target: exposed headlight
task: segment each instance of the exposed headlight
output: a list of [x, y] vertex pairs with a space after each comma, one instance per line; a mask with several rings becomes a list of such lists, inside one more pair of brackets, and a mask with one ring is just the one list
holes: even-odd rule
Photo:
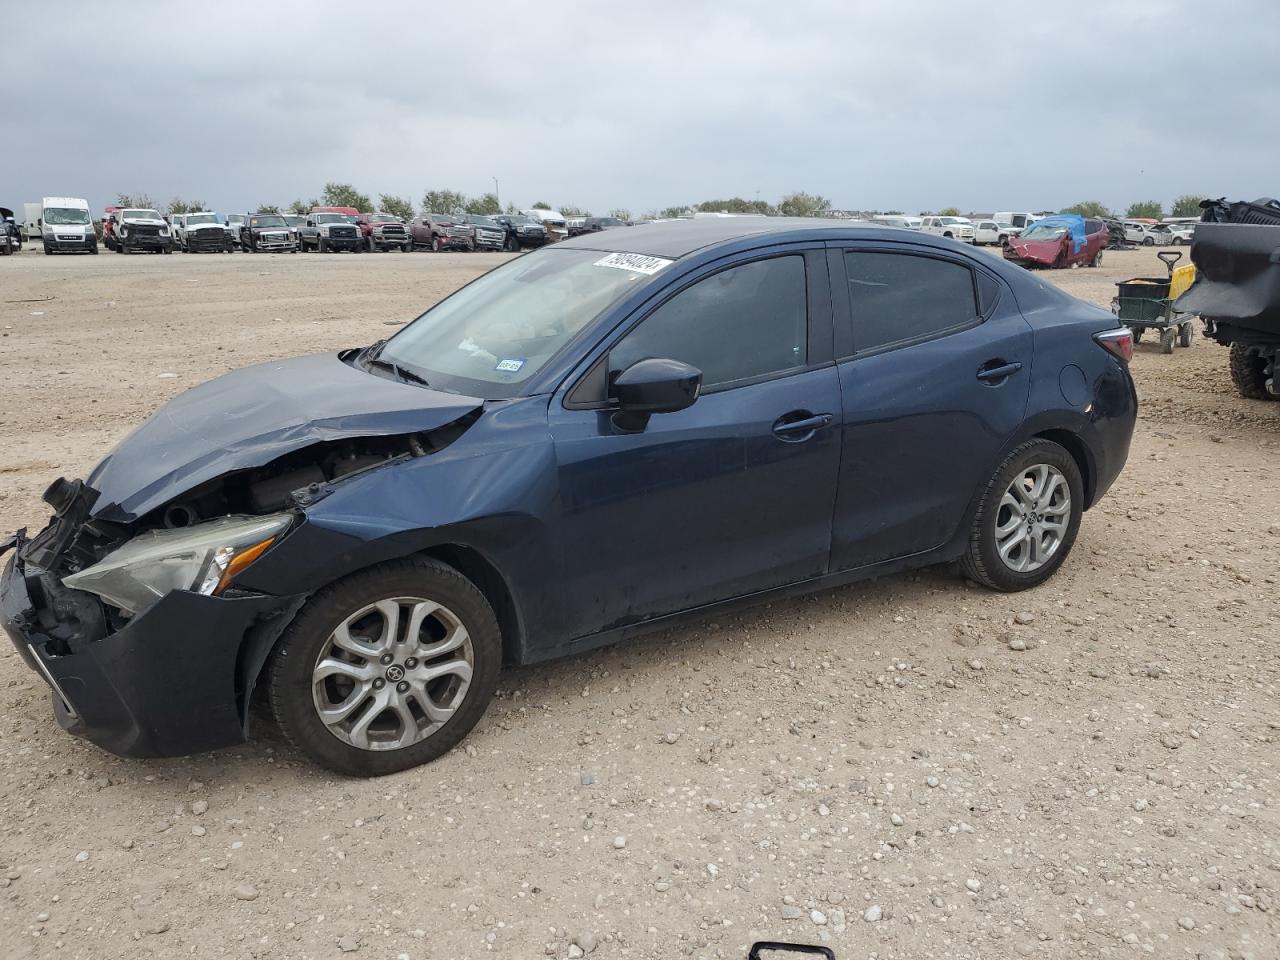
[[64, 578], [65, 586], [96, 594], [108, 603], [134, 615], [140, 614], [172, 590], [185, 590], [214, 596], [224, 589], [231, 579], [264, 553], [293, 520], [288, 513], [251, 518], [222, 518], [185, 528], [154, 530], [141, 534], [109, 554], [97, 564]]
[[166, 227], [161, 227], [159, 231], [159, 235], [164, 236], [168, 236], [170, 230]]
[[119, 230], [119, 236], [123, 237], [128, 235], [128, 231], [126, 227], [122, 225]]

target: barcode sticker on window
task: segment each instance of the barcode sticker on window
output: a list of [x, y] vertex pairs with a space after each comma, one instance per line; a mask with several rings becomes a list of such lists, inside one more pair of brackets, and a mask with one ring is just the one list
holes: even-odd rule
[[673, 260], [651, 256], [629, 253], [612, 253], [595, 262], [595, 266], [616, 268], [646, 275], [652, 275], [674, 262]]

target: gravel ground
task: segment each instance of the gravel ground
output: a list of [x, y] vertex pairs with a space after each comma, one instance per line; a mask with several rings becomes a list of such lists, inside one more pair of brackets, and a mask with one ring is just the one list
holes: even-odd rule
[[[825, 941], [843, 958], [1280, 957], [1279, 667], [1280, 405], [1237, 399], [1227, 377], [1225, 348], [1200, 340], [1168, 357], [1143, 342], [1133, 363], [1143, 407], [1128, 467], [1107, 498], [1086, 516], [1074, 554], [1055, 578], [1034, 592], [1008, 597], [969, 586], [940, 569], [899, 576], [759, 608], [590, 655], [508, 674], [486, 718], [463, 747], [428, 767], [376, 781], [336, 780], [299, 759], [265, 723], [248, 746], [188, 759], [124, 762], [64, 734], [51, 717], [47, 689], [7, 645], [0, 652], [0, 956], [24, 958], [323, 957], [741, 957], [757, 937]], [[501, 258], [487, 255], [47, 257], [27, 252], [0, 262], [0, 530], [45, 522], [39, 492], [56, 475], [80, 476], [135, 423], [183, 388], [249, 362], [370, 342]], [[1118, 278], [1164, 271], [1147, 250], [1108, 255], [1105, 266], [1043, 276], [1104, 306]]]

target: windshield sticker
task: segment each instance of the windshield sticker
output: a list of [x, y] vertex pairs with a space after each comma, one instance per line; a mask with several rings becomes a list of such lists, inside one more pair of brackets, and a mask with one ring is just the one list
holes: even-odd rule
[[522, 358], [518, 359], [513, 358], [509, 359], [501, 359], [496, 365], [495, 370], [505, 372], [517, 372], [522, 368], [526, 361]]
[[653, 275], [675, 261], [658, 257], [629, 253], [612, 253], [593, 263], [598, 267], [609, 267], [647, 275]]

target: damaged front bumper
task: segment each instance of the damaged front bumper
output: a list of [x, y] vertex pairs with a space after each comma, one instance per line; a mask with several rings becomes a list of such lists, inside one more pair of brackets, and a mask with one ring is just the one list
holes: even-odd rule
[[[251, 594], [209, 596], [174, 590], [118, 630], [72, 618], [58, 601], [52, 576], [23, 560], [21, 537], [0, 578], [0, 623], [23, 658], [52, 688], [55, 716], [64, 729], [124, 758], [182, 756], [244, 742], [247, 735], [247, 709], [253, 686], [272, 645], [306, 598]], [[97, 598], [73, 592], [96, 603]]]

